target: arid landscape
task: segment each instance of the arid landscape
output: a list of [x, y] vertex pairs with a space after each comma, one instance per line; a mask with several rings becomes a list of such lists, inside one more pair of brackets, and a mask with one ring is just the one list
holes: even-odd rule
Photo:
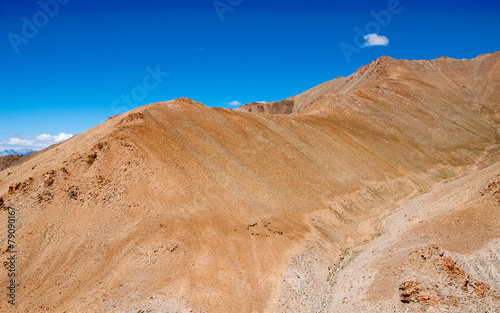
[[[0, 271], [0, 286], [9, 286], [7, 230], [9, 207], [16, 211], [16, 312], [412, 312], [500, 312], [500, 51], [469, 59], [401, 60], [382, 56], [347, 77], [340, 77], [282, 101], [267, 103], [250, 103], [235, 109], [213, 108], [186, 98], [149, 104], [109, 118], [106, 122], [39, 152], [23, 157], [0, 157], [0, 246], [3, 265]], [[0, 312], [13, 312], [3, 291]]]

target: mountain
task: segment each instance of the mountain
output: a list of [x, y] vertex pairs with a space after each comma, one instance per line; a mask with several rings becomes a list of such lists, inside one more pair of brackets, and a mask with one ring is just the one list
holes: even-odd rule
[[8, 168], [17, 164], [22, 161], [23, 155], [13, 154], [12, 155], [8, 155], [0, 157], [0, 171], [2, 171]]
[[[247, 104], [235, 110], [212, 108], [186, 98], [146, 105], [115, 117], [60, 144], [30, 156], [0, 174], [0, 218], [7, 222], [8, 206], [16, 209], [18, 261], [17, 312], [37, 311], [68, 312], [412, 312], [424, 311], [473, 312], [494, 311], [500, 305], [499, 254], [499, 198], [500, 52], [470, 59], [398, 60], [383, 56], [348, 77], [336, 79], [280, 102]], [[8, 257], [5, 221], [0, 236], [4, 260]], [[7, 269], [2, 269], [0, 285], [8, 286]], [[12, 309], [5, 299], [0, 302], [1, 312]]]
[[9, 155], [28, 155], [32, 153], [36, 152], [36, 150], [25, 148], [21, 149], [13, 150], [15, 149], [1, 150], [0, 153], [0, 157], [6, 156]]

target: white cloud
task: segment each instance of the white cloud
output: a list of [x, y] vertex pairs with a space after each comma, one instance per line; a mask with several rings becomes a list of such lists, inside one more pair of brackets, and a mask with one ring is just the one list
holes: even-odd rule
[[365, 42], [363, 46], [363, 47], [378, 46], [386, 46], [389, 44], [389, 40], [387, 37], [378, 35], [378, 34], [373, 33], [375, 34], [369, 34], [364, 36]]
[[47, 134], [44, 134], [36, 136], [36, 140], [40, 141], [41, 142], [49, 142], [52, 144], [61, 142], [66, 140], [72, 137], [74, 135], [70, 134], [67, 134], [63, 132], [56, 136], [52, 136]]
[[264, 101], [256, 101], [256, 103], [259, 103], [264, 104], [268, 102]]
[[35, 150], [40, 150], [54, 144], [59, 143], [68, 139], [72, 137], [72, 134], [68, 134], [63, 132], [58, 135], [52, 136], [54, 135], [44, 134], [32, 137], [31, 139], [24, 137], [18, 138], [21, 136], [10, 138], [7, 140], [0, 140], [0, 150], [20, 149], [27, 148]]
[[226, 104], [229, 104], [227, 105], [234, 106], [239, 106], [242, 104], [238, 101], [232, 101]]

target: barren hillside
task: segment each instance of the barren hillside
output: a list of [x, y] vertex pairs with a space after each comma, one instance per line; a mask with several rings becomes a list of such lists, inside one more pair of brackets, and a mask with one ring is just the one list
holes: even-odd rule
[[23, 157], [24, 156], [18, 155], [8, 155], [6, 156], [0, 157], [0, 171], [2, 171], [6, 169], [19, 163]]
[[[375, 312], [390, 312], [409, 309], [419, 311], [444, 308], [452, 312], [482, 312], [499, 307], [500, 278], [497, 266], [499, 208], [498, 199], [500, 100], [500, 52], [466, 60], [443, 58], [430, 61], [395, 60], [385, 56], [363, 67], [347, 78], [339, 78], [278, 103], [249, 104], [236, 110], [212, 108], [185, 98], [146, 105], [111, 119], [91, 129], [0, 172], [0, 219], [2, 259], [6, 259], [7, 206], [17, 209], [17, 312], [276, 312]], [[7, 269], [0, 270], [0, 285], [7, 286]], [[11, 310], [4, 294], [0, 306], [2, 313]], [[467, 228], [472, 236], [456, 235], [458, 230]], [[443, 285], [447, 278], [459, 289]], [[430, 273], [428, 278], [417, 272], [424, 268]], [[405, 273], [392, 277], [392, 273], [400, 269]], [[420, 254], [430, 254], [422, 262]]]

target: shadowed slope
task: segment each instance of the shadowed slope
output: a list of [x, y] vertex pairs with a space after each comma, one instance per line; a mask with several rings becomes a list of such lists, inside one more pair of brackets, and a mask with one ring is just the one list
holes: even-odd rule
[[21, 158], [24, 156], [20, 155], [8, 155], [6, 156], [0, 157], [0, 171], [2, 171], [6, 169], [19, 163]]

